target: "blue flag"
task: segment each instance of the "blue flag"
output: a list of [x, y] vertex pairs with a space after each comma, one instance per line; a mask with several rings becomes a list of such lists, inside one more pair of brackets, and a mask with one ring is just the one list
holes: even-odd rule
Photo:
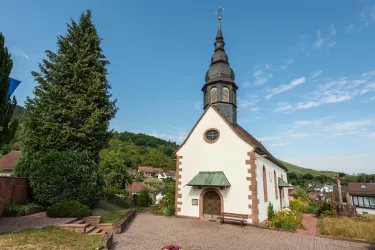
[[19, 85], [22, 82], [13, 78], [9, 77], [9, 81], [10, 83], [8, 91], [9, 96], [11, 96], [16, 89]]

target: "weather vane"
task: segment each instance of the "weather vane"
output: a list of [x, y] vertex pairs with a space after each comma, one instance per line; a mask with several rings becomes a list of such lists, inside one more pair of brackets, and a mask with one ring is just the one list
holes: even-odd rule
[[219, 7], [216, 13], [218, 16], [218, 20], [221, 20], [222, 18], [222, 13], [224, 10], [224, 8], [220, 7]]

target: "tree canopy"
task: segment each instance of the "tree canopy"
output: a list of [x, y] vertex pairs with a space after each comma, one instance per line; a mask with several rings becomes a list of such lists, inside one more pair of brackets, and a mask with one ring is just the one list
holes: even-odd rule
[[9, 77], [13, 66], [13, 62], [10, 54], [5, 46], [5, 39], [2, 33], [0, 33], [0, 150], [5, 145], [10, 143], [17, 129], [18, 123], [17, 119], [12, 119], [15, 108], [17, 103], [15, 97], [11, 99], [8, 93], [9, 87]]

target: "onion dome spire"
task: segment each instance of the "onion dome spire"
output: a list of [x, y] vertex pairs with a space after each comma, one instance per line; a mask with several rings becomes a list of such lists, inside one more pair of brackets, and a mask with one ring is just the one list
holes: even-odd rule
[[227, 55], [224, 48], [225, 44], [222, 32], [222, 12], [224, 9], [220, 8], [217, 12], [218, 16], [218, 28], [214, 45], [215, 47], [214, 53], [211, 59], [211, 63], [205, 77], [205, 84], [202, 89], [204, 96], [204, 109], [210, 104], [213, 104], [231, 124], [236, 124], [237, 120], [236, 105], [236, 91], [238, 88], [234, 81], [235, 79], [235, 75], [229, 64]]

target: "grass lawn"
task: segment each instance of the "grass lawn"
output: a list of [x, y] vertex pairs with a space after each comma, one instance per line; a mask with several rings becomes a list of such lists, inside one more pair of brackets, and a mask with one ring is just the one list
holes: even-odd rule
[[375, 241], [375, 216], [370, 216], [370, 220], [366, 221], [362, 219], [357, 219], [342, 217], [324, 217], [320, 220], [318, 224], [319, 230], [321, 234], [326, 235], [341, 237], [349, 238], [360, 239], [371, 241]]
[[101, 216], [101, 223], [113, 223], [115, 222], [122, 217], [123, 217], [128, 210], [119, 206], [115, 205], [103, 200], [100, 201], [100, 202], [93, 211], [93, 215], [97, 216]]
[[96, 249], [100, 247], [104, 246], [103, 240], [102, 236], [92, 235], [87, 235], [54, 227], [48, 227], [43, 229], [28, 229], [20, 232], [16, 232], [6, 233], [0, 234], [0, 249], [62, 249], [66, 250], [75, 249], [80, 249], [84, 250], [89, 249]]
[[139, 206], [135, 207], [137, 213], [138, 213], [144, 210], [146, 208], [144, 207], [137, 207]]

